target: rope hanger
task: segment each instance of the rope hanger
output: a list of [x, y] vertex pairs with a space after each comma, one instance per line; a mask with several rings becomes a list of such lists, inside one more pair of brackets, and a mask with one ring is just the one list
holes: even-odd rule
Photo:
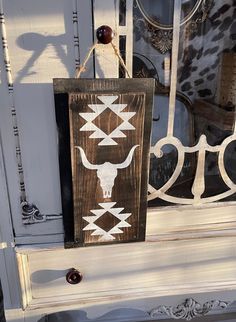
[[[178, 61], [179, 43], [180, 30], [181, 20], [181, 12], [182, 0], [175, 0], [174, 3], [173, 28], [173, 39], [171, 60], [172, 64], [171, 73], [171, 79], [169, 101], [169, 112], [168, 121], [167, 136], [172, 136], [174, 129], [174, 120], [176, 100], [177, 80]], [[112, 29], [108, 26], [103, 25], [97, 29], [97, 38], [102, 41], [99, 43], [97, 40], [94, 44], [89, 50], [82, 65], [76, 68], [75, 78], [80, 78], [81, 73], [85, 72], [87, 63], [93, 52], [100, 44], [100, 43], [105, 44], [110, 44], [112, 47], [116, 56], [117, 56], [121, 65], [126, 72], [128, 77], [131, 78], [131, 77], [119, 50], [112, 41], [114, 35]]]
[[[92, 47], [89, 50], [82, 65], [81, 65], [77, 68], [76, 69], [75, 78], [80, 78], [81, 74], [86, 71], [86, 65], [93, 52], [97, 47], [101, 45], [97, 40]], [[113, 42], [110, 42], [111, 45], [113, 49], [115, 54], [118, 58], [121, 65], [123, 67], [129, 78], [131, 78], [131, 77], [123, 59], [121, 56], [119, 49], [117, 48]]]

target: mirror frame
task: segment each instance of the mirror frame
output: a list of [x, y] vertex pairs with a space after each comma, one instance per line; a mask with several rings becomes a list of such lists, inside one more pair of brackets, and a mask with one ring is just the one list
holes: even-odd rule
[[[155, 21], [150, 17], [149, 16], [144, 9], [143, 4], [142, 6], [141, 0], [136, 0], [137, 5], [144, 18], [153, 26], [159, 29], [166, 30], [173, 30], [173, 25], [167, 25], [159, 23]], [[193, 7], [189, 14], [182, 20], [181, 21], [180, 26], [182, 26], [188, 22], [193, 17], [200, 7], [200, 6], [206, 2], [206, 0], [197, 0], [196, 4]]]

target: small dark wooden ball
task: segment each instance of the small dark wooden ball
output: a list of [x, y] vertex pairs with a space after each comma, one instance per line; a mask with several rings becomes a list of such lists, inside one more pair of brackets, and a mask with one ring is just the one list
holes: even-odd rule
[[96, 32], [97, 40], [98, 38], [99, 43], [105, 44], [109, 44], [112, 40], [114, 38], [114, 34], [112, 29], [108, 26], [107, 25], [103, 25], [99, 27]]

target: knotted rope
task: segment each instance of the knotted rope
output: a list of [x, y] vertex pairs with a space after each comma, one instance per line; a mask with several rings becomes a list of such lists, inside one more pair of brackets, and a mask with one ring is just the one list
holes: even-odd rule
[[[97, 43], [96, 41], [91, 48], [89, 50], [87, 54], [83, 63], [77, 69], [76, 67], [75, 78], [80, 78], [81, 74], [86, 71], [86, 65], [93, 52], [99, 45], [98, 41]], [[118, 48], [116, 47], [114, 43], [110, 42], [112, 43], [110, 43], [113, 49], [115, 54], [118, 58], [121, 65], [123, 67], [129, 78], [131, 78], [131, 77], [123, 59]]]

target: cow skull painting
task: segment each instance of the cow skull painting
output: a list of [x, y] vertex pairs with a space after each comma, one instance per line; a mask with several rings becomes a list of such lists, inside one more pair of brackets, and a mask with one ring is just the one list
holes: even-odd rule
[[59, 158], [65, 242], [66, 248], [113, 243], [145, 241], [147, 202], [147, 189], [149, 162], [150, 139], [152, 120], [153, 95], [155, 88], [155, 80], [150, 78], [116, 79], [54, 79], [56, 118], [59, 136]]
[[134, 151], [139, 145], [134, 145], [131, 149], [127, 157], [124, 162], [118, 164], [114, 164], [109, 162], [106, 162], [102, 164], [91, 164], [88, 160], [82, 147], [78, 146], [75, 148], [79, 149], [81, 157], [82, 162], [85, 168], [89, 169], [90, 170], [96, 170], [97, 172], [97, 176], [99, 179], [101, 188], [102, 188], [104, 198], [111, 198], [112, 194], [112, 190], [114, 185], [115, 178], [116, 178], [118, 173], [118, 169], [123, 169], [128, 167], [131, 163], [133, 157]]

